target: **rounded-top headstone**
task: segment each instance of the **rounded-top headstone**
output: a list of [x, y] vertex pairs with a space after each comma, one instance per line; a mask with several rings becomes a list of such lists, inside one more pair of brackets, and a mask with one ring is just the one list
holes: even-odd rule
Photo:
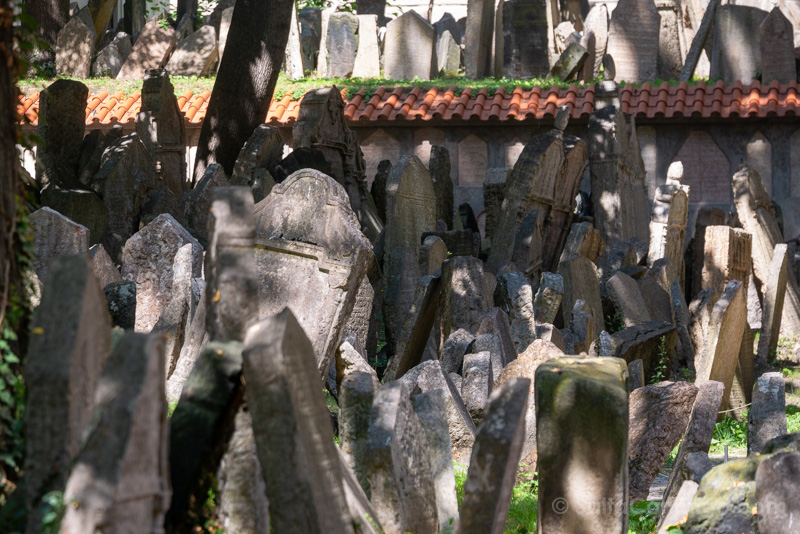
[[613, 81], [616, 77], [616, 68], [615, 63], [613, 57], [609, 54], [605, 54], [602, 61], [604, 73], [604, 79], [608, 81]]
[[568, 106], [565, 105], [561, 107], [556, 115], [555, 120], [554, 127], [558, 130], [563, 132], [566, 128], [568, 124], [570, 117], [571, 111]]
[[667, 174], [667, 181], [675, 181], [679, 183], [682, 182], [684, 174], [684, 168], [682, 162], [677, 161], [670, 164]]

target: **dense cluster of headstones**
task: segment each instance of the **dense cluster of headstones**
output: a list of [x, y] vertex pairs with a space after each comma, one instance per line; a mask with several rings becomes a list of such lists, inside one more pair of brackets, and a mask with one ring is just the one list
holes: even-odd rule
[[[569, 110], [561, 109], [551, 130], [533, 138], [507, 176], [485, 192], [491, 220], [483, 240], [467, 208], [453, 207], [448, 150], [433, 146], [428, 168], [414, 156], [384, 163], [368, 189], [361, 150], [344, 119], [342, 98], [336, 89], [315, 90], [303, 100], [288, 157], [278, 129], [262, 124], [243, 146], [231, 177], [215, 164], [193, 185], [178, 154], [185, 138], [169, 80], [164, 71], [148, 71], [135, 133], [83, 134], [85, 86], [59, 80], [41, 94], [38, 180], [46, 206], [31, 215], [37, 258], [32, 276], [41, 287], [26, 370], [28, 396], [25, 483], [28, 532], [40, 532], [50, 492], [61, 492], [67, 505], [60, 532], [181, 532], [201, 513], [211, 483], [217, 484], [217, 519], [230, 532], [263, 532], [502, 532], [520, 462], [539, 475], [539, 521], [543, 532], [627, 532], [628, 503], [644, 499], [672, 449], [681, 442], [662, 505], [662, 527], [685, 519], [686, 532], [766, 532], [799, 511], [794, 492], [780, 490], [798, 470], [800, 437], [786, 434], [784, 386], [781, 374], [758, 374], [782, 332], [797, 332], [800, 318], [797, 284], [760, 176], [745, 164], [732, 178], [738, 229], [707, 209], [699, 219], [691, 278], [683, 255], [689, 194], [679, 163], [672, 166], [648, 213], [635, 124], [620, 113], [618, 90], [612, 81], [598, 86], [588, 142], [565, 133]], [[712, 468], [707, 455], [719, 409], [740, 411], [749, 402], [749, 457]], [[576, 215], [576, 195], [585, 171], [591, 175], [593, 218]], [[453, 461], [468, 465], [461, 507], [456, 498]], [[751, 323], [760, 310], [759, 343], [755, 353]], [[338, 405], [338, 416], [328, 411], [323, 387]], [[696, 373], [694, 384], [681, 380], [686, 369]], [[73, 135], [55, 135], [54, 123]]]

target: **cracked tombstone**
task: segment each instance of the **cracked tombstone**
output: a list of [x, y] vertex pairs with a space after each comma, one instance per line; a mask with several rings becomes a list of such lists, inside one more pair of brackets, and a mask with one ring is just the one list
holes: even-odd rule
[[[327, 373], [348, 317], [354, 306], [360, 282], [373, 258], [371, 244], [361, 232], [344, 188], [332, 178], [315, 170], [305, 169], [296, 172], [275, 187], [269, 196], [256, 205], [255, 259], [259, 285], [260, 318], [270, 317], [288, 305], [306, 331], [315, 348], [320, 377]], [[325, 224], [313, 223], [323, 220]]]

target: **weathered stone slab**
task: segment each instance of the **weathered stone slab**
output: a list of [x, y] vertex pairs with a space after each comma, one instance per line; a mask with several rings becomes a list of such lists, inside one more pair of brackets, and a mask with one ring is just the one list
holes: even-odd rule
[[461, 374], [464, 356], [471, 351], [471, 347], [475, 340], [475, 336], [465, 329], [458, 329], [451, 333], [449, 337], [443, 343], [440, 360], [443, 371], [448, 374], [453, 373]]
[[435, 55], [437, 62], [435, 76], [454, 76], [458, 74], [461, 66], [461, 59], [462, 51], [454, 36], [447, 30], [437, 38], [435, 51]]
[[757, 379], [753, 392], [752, 403], [748, 416], [748, 455], [762, 453], [767, 442], [774, 438], [787, 433], [785, 390], [785, 382], [782, 373], [765, 373]]
[[71, 461], [79, 453], [84, 433], [89, 427], [94, 405], [94, 391], [99, 383], [104, 364], [109, 355], [111, 323], [102, 289], [94, 275], [88, 258], [83, 255], [73, 255], [53, 259], [50, 263], [49, 274], [42, 293], [42, 301], [33, 316], [30, 345], [25, 367], [25, 385], [28, 396], [25, 414], [26, 435], [25, 444], [25, 504], [28, 514], [28, 532], [40, 532], [42, 517], [39, 508], [43, 496], [51, 491], [62, 491], [67, 480]]
[[[183, 388], [193, 369], [202, 349], [208, 341], [208, 335], [206, 331], [206, 304], [205, 287], [202, 288], [190, 322], [184, 337], [184, 342], [177, 362], [174, 369], [168, 378], [166, 387], [168, 403], [173, 404], [178, 402]], [[192, 296], [194, 300], [194, 287]], [[133, 301], [135, 305], [135, 293]]]
[[231, 176], [231, 184], [253, 186], [257, 169], [271, 169], [281, 161], [284, 144], [277, 127], [262, 124], [257, 127], [240, 151]]
[[88, 257], [89, 247], [89, 230], [50, 208], [44, 207], [31, 214], [29, 218], [33, 234], [33, 248], [34, 252], [33, 269], [41, 282], [46, 282], [48, 266], [52, 258], [60, 256], [83, 255]]
[[551, 76], [562, 81], [568, 81], [576, 78], [589, 56], [588, 50], [576, 42], [572, 42], [561, 54], [559, 58], [553, 66], [550, 73]]
[[531, 284], [523, 274], [519, 272], [502, 273], [497, 280], [497, 286], [494, 296], [501, 309], [508, 314], [510, 326], [510, 332], [512, 340], [516, 348], [517, 353], [521, 353], [537, 338], [535, 329], [536, 323], [533, 302], [533, 290]]
[[111, 283], [120, 281], [121, 277], [119, 269], [115, 265], [101, 244], [93, 245], [89, 250], [89, 254], [92, 261], [93, 271], [99, 282], [100, 286], [104, 288]]
[[476, 258], [469, 256], [453, 256], [442, 264], [442, 290], [439, 311], [441, 319], [441, 337], [443, 344], [454, 331], [462, 328], [472, 333], [477, 333], [482, 311], [490, 306], [490, 296], [484, 294], [483, 275], [483, 262]]
[[54, 210], [79, 225], [86, 227], [89, 231], [89, 245], [96, 245], [107, 231], [109, 217], [107, 209], [98, 195], [91, 191], [80, 189], [57, 189], [49, 187], [43, 191], [41, 196], [43, 205]]
[[689, 511], [693, 499], [697, 492], [699, 487], [699, 483], [689, 480], [685, 480], [675, 496], [674, 503], [667, 514], [663, 516], [659, 523], [657, 534], [668, 534], [670, 527], [682, 524]]
[[131, 51], [132, 45], [130, 36], [124, 32], [118, 32], [109, 44], [99, 51], [92, 65], [92, 76], [107, 76], [115, 79]]
[[[342, 484], [342, 476], [323, 394], [320, 389], [316, 355], [312, 344], [288, 308], [254, 326], [247, 332], [243, 353], [243, 375], [247, 382], [246, 398], [253, 417], [253, 430], [270, 508], [271, 524], [276, 531], [329, 532], [352, 532]], [[298, 491], [285, 492], [287, 483]]]
[[782, 452], [766, 458], [759, 463], [755, 476], [756, 494], [756, 499], [758, 503], [758, 532], [766, 534], [789, 532], [795, 528], [798, 515], [800, 511], [800, 502], [795, 482], [800, 474], [800, 452]]
[[[606, 52], [608, 37], [609, 16], [607, 4], [596, 4], [591, 7], [583, 22], [585, 34], [591, 31], [595, 36], [595, 45], [593, 65], [593, 77], [598, 75], [603, 62], [603, 57]], [[612, 80], [613, 78], [606, 77], [605, 80]]]
[[[680, 81], [689, 81], [697, 70], [699, 75], [709, 72], [709, 66], [708, 57], [703, 53], [707, 50], [708, 35], [714, 23], [716, 16], [716, 10], [720, 4], [720, 0], [710, 0], [705, 7], [700, 3], [689, 4], [687, 12], [690, 16], [690, 20], [696, 29], [691, 45], [687, 53], [686, 58], [680, 76]], [[701, 20], [697, 8], [703, 8], [704, 10]], [[692, 13], [696, 16], [691, 17]]]
[[435, 389], [428, 392], [414, 395], [412, 399], [414, 410], [419, 419], [427, 439], [427, 455], [429, 456], [434, 483], [438, 519], [440, 532], [445, 532], [455, 524], [459, 517], [450, 439], [446, 415], [446, 395], [443, 389]]
[[213, 192], [213, 200], [208, 221], [208, 247], [205, 255], [206, 299], [206, 329], [212, 341], [237, 341], [243, 339], [249, 325], [257, 319], [259, 303], [257, 298], [259, 287], [253, 249], [255, 230], [253, 197], [250, 189], [244, 186], [216, 188]]
[[550, 72], [549, 41], [549, 36], [552, 31], [552, 18], [549, 12], [551, 8], [548, 2], [541, 0], [511, 0], [503, 3], [502, 10], [504, 46], [503, 51], [503, 76], [510, 78], [530, 78], [546, 76]]
[[431, 147], [429, 163], [429, 171], [436, 197], [436, 219], [445, 221], [447, 228], [453, 228], [454, 205], [453, 196], [453, 183], [450, 174], [451, 167], [449, 150], [442, 146], [435, 145]]
[[151, 331], [153, 335], [163, 336], [165, 340], [162, 346], [163, 358], [165, 362], [165, 379], [168, 379], [177, 364], [184, 341], [184, 335], [188, 328], [194, 306], [192, 294], [192, 243], [187, 243], [179, 249], [173, 258], [172, 269], [172, 284], [167, 304], [162, 311]]
[[384, 40], [384, 76], [389, 79], [410, 80], [417, 78], [421, 80], [429, 80], [433, 75], [436, 67], [434, 46], [436, 41], [436, 33], [432, 25], [415, 11], [410, 10], [389, 22]]
[[794, 32], [792, 22], [784, 15], [779, 7], [775, 6], [761, 24], [759, 28], [759, 39], [761, 60], [762, 82], [767, 84], [775, 80], [782, 84], [789, 83], [796, 80], [797, 74], [794, 50]]
[[602, 304], [600, 292], [600, 286], [594, 264], [583, 255], [575, 255], [560, 261], [557, 272], [564, 278], [564, 294], [562, 298], [561, 306], [563, 321], [566, 328], [570, 328], [569, 315], [579, 299], [585, 300], [594, 312], [594, 333], [598, 334], [605, 329], [602, 316]]
[[402, 156], [397, 164], [393, 166], [387, 182], [386, 191], [386, 238], [385, 251], [389, 254], [395, 247], [411, 247], [418, 257], [421, 241], [421, 237], [424, 232], [434, 231], [436, 226], [436, 209], [437, 199], [429, 173], [416, 156]]
[[724, 390], [724, 384], [714, 381], [709, 381], [698, 385], [697, 392], [673, 467], [663, 496], [660, 515], [662, 523], [672, 516], [671, 510], [678, 498], [679, 491], [687, 480], [683, 474], [684, 466], [688, 460], [688, 456], [694, 453], [707, 453], [710, 446]]
[[620, 270], [607, 281], [605, 286], [609, 298], [613, 304], [614, 308], [624, 323], [626, 328], [650, 321], [651, 319], [646, 303], [635, 280], [621, 271]]
[[712, 41], [711, 67], [710, 76], [717, 78], [722, 78], [725, 83], [732, 83], [738, 80], [744, 83], [748, 83], [757, 78], [757, 73], [762, 67], [761, 49], [759, 43], [759, 28], [769, 13], [756, 8], [742, 5], [724, 5], [716, 9]]
[[647, 500], [651, 484], [662, 468], [667, 458], [687, 429], [693, 404], [699, 389], [688, 382], [661, 382], [654, 385], [646, 385], [631, 391], [629, 402], [629, 436], [628, 440], [629, 476], [629, 498], [631, 502]]
[[327, 64], [326, 77], [349, 77], [352, 73], [357, 52], [358, 40], [356, 36], [359, 24], [357, 16], [352, 13], [342, 12], [330, 14], [328, 19], [326, 39], [325, 43], [327, 48]]
[[60, 75], [83, 79], [88, 78], [90, 74], [95, 47], [94, 47], [96, 35], [88, 5], [70, 19], [58, 33], [55, 45], [55, 61], [56, 72]]
[[149, 333], [168, 304], [171, 294], [173, 279], [173, 260], [179, 249], [185, 245], [190, 244], [192, 249], [192, 277], [201, 276], [202, 248], [196, 240], [169, 214], [163, 214], [130, 238], [126, 244], [122, 260], [122, 278], [137, 283], [137, 310], [136, 331]]
[[61, 524], [61, 532], [95, 532], [101, 529], [130, 532], [151, 530], [154, 525], [163, 525], [171, 494], [168, 467], [168, 428], [164, 381], [163, 337], [128, 333], [117, 344], [113, 353], [109, 356], [93, 400], [93, 424], [84, 438], [80, 453], [75, 459], [64, 492], [64, 502], [78, 502], [81, 506], [67, 506]]
[[201, 27], [190, 35], [178, 42], [165, 68], [172, 74], [179, 76], [207, 76], [215, 72], [214, 68], [218, 58], [217, 37], [213, 26], [206, 25]]
[[297, 5], [293, 6], [290, 22], [290, 27], [284, 59], [285, 71], [291, 80], [298, 80], [304, 77], [307, 68], [302, 48], [302, 44], [299, 24], [298, 20]]
[[88, 88], [79, 81], [60, 79], [49, 86], [39, 94], [39, 110], [37, 132], [42, 141], [37, 151], [36, 180], [43, 187], [50, 183], [63, 187], [75, 188], [80, 186], [77, 177], [77, 170], [85, 127], [85, 112]]
[[[610, 354], [629, 362], [639, 359], [643, 361], [645, 380], [650, 381], [656, 373], [658, 368], [661, 368], [664, 376], [670, 376], [672, 353], [677, 335], [674, 326], [670, 323], [658, 321], [651, 321], [618, 331], [611, 336], [609, 348]], [[598, 351], [600, 347], [594, 346], [593, 352]]]
[[[628, 410], [627, 373], [625, 361], [613, 358], [564, 358], [553, 358], [537, 367], [535, 384], [539, 487], [539, 528], [544, 532], [577, 532], [584, 531], [623, 532], [627, 522], [625, 511], [628, 505]], [[559, 395], [563, 391], [573, 392], [568, 402]], [[587, 464], [594, 467], [591, 471], [586, 469]]]
[[482, 421], [487, 402], [492, 390], [493, 377], [491, 356], [489, 352], [484, 351], [473, 354], [464, 355], [463, 370], [463, 380], [461, 388], [461, 393], [467, 408], [474, 422], [478, 425]]
[[779, 244], [775, 246], [769, 268], [766, 287], [762, 286], [762, 294], [764, 295], [762, 313], [762, 326], [758, 343], [757, 357], [761, 365], [766, 364], [768, 360], [776, 354], [781, 325], [781, 319], [788, 278], [787, 244]]
[[203, 244], [207, 243], [206, 235], [209, 215], [213, 199], [213, 193], [216, 188], [230, 186], [230, 182], [220, 164], [211, 164], [206, 169], [202, 177], [197, 184], [186, 196], [184, 219], [187, 229]]
[[686, 234], [686, 228], [688, 220], [689, 187], [680, 184], [683, 178], [683, 165], [679, 161], [671, 164], [668, 171], [666, 184], [656, 189], [650, 223], [650, 241], [648, 255], [648, 266], [652, 267], [657, 260], [663, 258], [669, 259], [667, 278], [671, 281], [678, 280], [682, 288], [685, 287], [685, 267], [683, 250]]
[[752, 235], [745, 230], [723, 226], [706, 226], [705, 231], [704, 246], [705, 252], [702, 273], [702, 289], [713, 289], [718, 295], [723, 292], [727, 283], [733, 280], [739, 280], [746, 289], [752, 266]]
[[391, 250], [384, 259], [384, 277], [382, 297], [383, 322], [388, 353], [393, 355], [396, 351], [396, 344], [402, 340], [402, 330], [413, 304], [419, 280], [422, 274], [414, 250], [410, 247], [399, 247]]
[[466, 78], [477, 79], [491, 74], [491, 57], [493, 34], [495, 24], [494, 7], [493, 0], [468, 0], [467, 5], [466, 27], [463, 41], [464, 49], [464, 59]]
[[[371, 245], [360, 231], [345, 190], [333, 179], [317, 171], [307, 169], [296, 172], [275, 187], [270, 195], [256, 206], [256, 247], [255, 254], [259, 285], [260, 317], [270, 317], [288, 305], [312, 340], [318, 360], [320, 377], [328, 370], [349, 314], [354, 305], [359, 284], [372, 260]], [[311, 224], [312, 221], [325, 221], [325, 224]]]
[[732, 281], [727, 284], [725, 291], [711, 310], [709, 319], [705, 345], [703, 352], [698, 352], [695, 359], [696, 381], [698, 385], [709, 380], [719, 381], [725, 384], [725, 392], [723, 396], [723, 406], [727, 403], [730, 395], [741, 346], [742, 333], [747, 319], [747, 313], [744, 290], [740, 281]]
[[368, 497], [371, 495], [371, 488], [367, 472], [367, 444], [371, 411], [378, 385], [377, 377], [367, 372], [359, 371], [354, 371], [347, 374], [338, 386], [339, 398], [339, 445], [347, 463], [352, 469], [360, 485]]
[[346, 338], [351, 335], [357, 339], [358, 344], [371, 354], [375, 353], [377, 342], [377, 332], [373, 322], [374, 308], [381, 305], [375, 301], [375, 290], [370, 282], [369, 277], [365, 276], [359, 285], [355, 303], [352, 311], [345, 326], [343, 336]]
[[134, 45], [133, 49], [120, 70], [117, 79], [125, 80], [136, 79], [144, 79], [145, 70], [163, 68], [175, 46], [178, 35], [172, 28], [163, 29], [158, 25], [158, 20], [154, 18], [145, 24]]
[[203, 469], [209, 469], [214, 473], [234, 429], [234, 415], [242, 404], [242, 344], [238, 342], [221, 343], [216, 342], [207, 344], [199, 355], [180, 393], [180, 399], [170, 419], [169, 465], [173, 494], [165, 525], [169, 529], [176, 529], [185, 522], [187, 512], [193, 499], [203, 502], [208, 490], [204, 485]]
[[[771, 207], [771, 199], [767, 193], [758, 173], [748, 166], [742, 166], [734, 176], [732, 185], [737, 212], [743, 228], [753, 236], [752, 252], [754, 273], [761, 288], [769, 283], [769, 265], [776, 245], [784, 241], [776, 219]], [[789, 270], [781, 323], [781, 328], [786, 332], [800, 332], [800, 293], [793, 270]]]
[[380, 51], [378, 39], [378, 16], [369, 14], [358, 14], [358, 44], [352, 76], [355, 78], [376, 78], [380, 77]]
[[612, 13], [608, 34], [607, 54], [612, 56], [617, 67], [615, 80], [630, 82], [642, 82], [656, 79], [659, 48], [659, 38], [661, 18], [653, 0], [620, 0]]
[[185, 159], [186, 139], [184, 117], [179, 108], [174, 95], [175, 91], [170, 81], [167, 71], [159, 69], [145, 71], [141, 100], [141, 110], [136, 117], [136, 129], [140, 139], [144, 144], [156, 165], [161, 182], [179, 199], [187, 188], [186, 177], [186, 163]]
[[368, 461], [367, 472], [371, 489], [371, 501], [381, 525], [390, 532], [436, 532], [438, 525], [435, 491], [429, 456], [424, 452], [427, 440], [423, 427], [413, 408], [409, 395], [409, 387], [402, 381], [396, 381], [381, 388], [376, 394], [370, 418], [370, 429], [366, 449]]
[[595, 230], [590, 222], [572, 224], [560, 258], [568, 258], [574, 255], [579, 254], [596, 263], [603, 253], [605, 247], [605, 243], [601, 237], [599, 232]]
[[492, 394], [486, 407], [485, 421], [478, 429], [465, 484], [459, 527], [460, 532], [469, 533], [490, 532], [495, 533], [503, 531], [524, 441], [527, 403], [531, 380], [523, 378], [513, 378]]

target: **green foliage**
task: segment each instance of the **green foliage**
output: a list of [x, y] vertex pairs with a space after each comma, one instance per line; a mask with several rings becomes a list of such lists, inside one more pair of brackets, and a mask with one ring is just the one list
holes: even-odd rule
[[624, 329], [625, 327], [624, 320], [621, 314], [617, 311], [612, 315], [606, 315], [604, 318], [604, 322], [606, 331], [611, 335]]
[[800, 368], [790, 368], [784, 367], [781, 371], [784, 377], [787, 378], [800, 378]]
[[538, 509], [538, 479], [530, 481], [524, 481], [519, 483], [514, 486], [508, 515], [505, 526], [505, 532], [516, 533], [533, 533], [537, 532]]
[[629, 534], [648, 534], [656, 530], [660, 508], [660, 503], [649, 501], [639, 501], [641, 502], [632, 503], [629, 508], [629, 523], [628, 530]]
[[724, 446], [727, 445], [729, 449], [740, 450], [747, 448], [747, 423], [745, 422], [747, 417], [746, 409], [743, 414], [743, 422], [738, 420], [725, 414], [722, 420], [715, 425], [710, 451], [713, 454], [720, 454], [724, 452]]
[[650, 384], [655, 384], [665, 380], [668, 378], [666, 374], [669, 361], [669, 356], [666, 349], [666, 338], [662, 337], [659, 341], [658, 350], [658, 363], [654, 369], [650, 380]]
[[789, 433], [800, 432], [800, 407], [792, 405], [786, 406], [787, 420], [787, 432]]
[[44, 495], [42, 499], [42, 507], [44, 511], [42, 517], [42, 534], [57, 534], [60, 529], [61, 521], [65, 512], [66, 506], [63, 500], [63, 493], [59, 491], [53, 491]]

